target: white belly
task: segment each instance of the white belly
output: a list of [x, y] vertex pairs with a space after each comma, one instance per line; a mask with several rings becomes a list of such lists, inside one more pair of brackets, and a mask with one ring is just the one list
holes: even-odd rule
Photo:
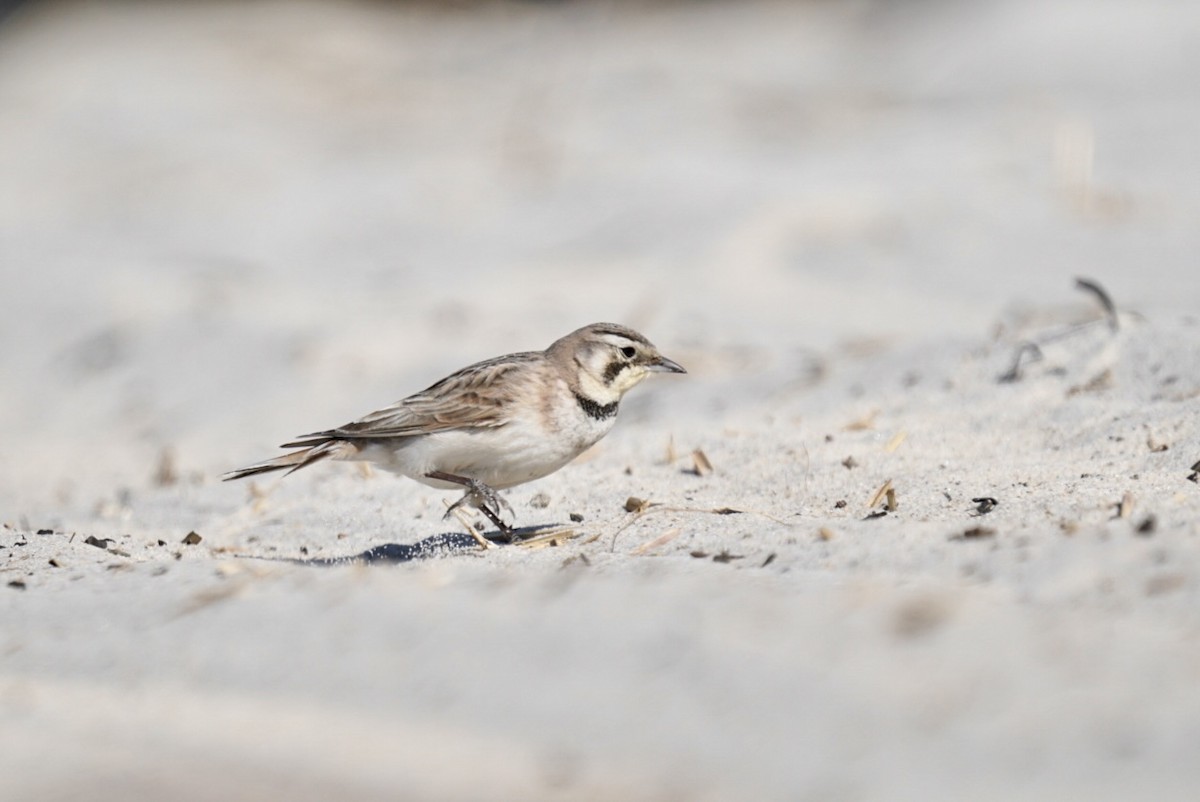
[[401, 474], [430, 486], [445, 489], [462, 489], [458, 485], [428, 478], [427, 474], [436, 471], [479, 480], [496, 489], [504, 489], [543, 477], [561, 468], [601, 438], [612, 426], [616, 416], [603, 421], [597, 421], [581, 414], [564, 414], [555, 419], [557, 432], [549, 432], [541, 421], [518, 419], [502, 427], [492, 429], [448, 431], [372, 444], [352, 458], [374, 462], [383, 469]]

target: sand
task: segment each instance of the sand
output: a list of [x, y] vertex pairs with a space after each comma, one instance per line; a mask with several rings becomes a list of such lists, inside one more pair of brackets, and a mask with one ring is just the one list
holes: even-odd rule
[[[10, 800], [493, 799], [1191, 799], [1200, 777], [1200, 511], [1198, 190], [1194, 141], [1200, 12], [1179, 3], [1005, 3], [407, 4], [48, 4], [23, 8], [0, 23], [0, 253], [5, 291], [0, 406], [0, 795]], [[609, 437], [562, 472], [506, 493], [534, 543], [479, 550], [443, 509], [453, 495], [353, 465], [322, 465], [281, 480], [221, 484], [220, 473], [273, 454], [278, 442], [363, 415], [481, 357], [537, 347], [597, 319], [635, 325], [690, 371], [636, 387]], [[1097, 282], [1114, 311], [1075, 279]]]

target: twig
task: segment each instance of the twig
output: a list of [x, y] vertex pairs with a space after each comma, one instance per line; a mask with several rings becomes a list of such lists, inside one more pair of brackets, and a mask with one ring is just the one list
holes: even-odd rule
[[[735, 509], [727, 507], [708, 508], [675, 507], [655, 505], [644, 509], [634, 514], [632, 518], [620, 525], [612, 534], [612, 540], [610, 544], [610, 551], [614, 551], [617, 538], [620, 534], [643, 517], [652, 513], [665, 512], [690, 513], [714, 515], [749, 514], [763, 517], [790, 528], [792, 524], [763, 511]], [[601, 538], [603, 535], [599, 533], [580, 542], [584, 545], [589, 544]]]
[[[460, 506], [451, 510], [455, 517], [482, 549], [490, 549], [496, 546], [481, 535], [467, 517], [464, 511]], [[443, 500], [443, 504], [449, 509], [451, 506], [450, 502]]]
[[1105, 289], [1098, 283], [1087, 278], [1076, 277], [1075, 284], [1077, 288], [1095, 295], [1102, 305], [1106, 313], [1110, 330], [1116, 332], [1119, 328], [1119, 322], [1116, 308], [1111, 298]]

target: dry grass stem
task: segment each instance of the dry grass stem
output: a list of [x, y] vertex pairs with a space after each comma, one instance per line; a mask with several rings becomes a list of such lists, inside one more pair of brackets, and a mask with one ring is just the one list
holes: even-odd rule
[[889, 491], [893, 491], [892, 479], [888, 479], [879, 487], [871, 497], [867, 505], [867, 510], [874, 509], [888, 495]]
[[637, 555], [642, 555], [649, 551], [659, 548], [675, 539], [681, 534], [682, 530], [678, 528], [668, 530], [668, 531], [658, 537], [644, 543], [633, 550], [630, 554]]

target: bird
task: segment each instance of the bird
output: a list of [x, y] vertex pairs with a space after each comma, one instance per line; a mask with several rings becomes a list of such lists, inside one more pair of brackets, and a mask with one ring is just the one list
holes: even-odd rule
[[421, 391], [339, 427], [303, 435], [280, 448], [297, 450], [223, 474], [222, 480], [230, 481], [283, 469], [286, 475], [326, 459], [371, 462], [386, 470], [438, 489], [463, 489], [463, 496], [448, 508], [446, 516], [465, 504], [479, 509], [510, 543], [515, 539], [514, 529], [503, 520], [505, 511], [516, 521], [510, 504], [496, 492], [539, 479], [557, 471], [605, 436], [614, 426], [622, 397], [652, 372], [686, 374], [684, 367], [662, 355], [646, 337], [625, 325], [595, 322], [561, 337], [544, 350], [513, 353], [474, 363], [453, 373]]

